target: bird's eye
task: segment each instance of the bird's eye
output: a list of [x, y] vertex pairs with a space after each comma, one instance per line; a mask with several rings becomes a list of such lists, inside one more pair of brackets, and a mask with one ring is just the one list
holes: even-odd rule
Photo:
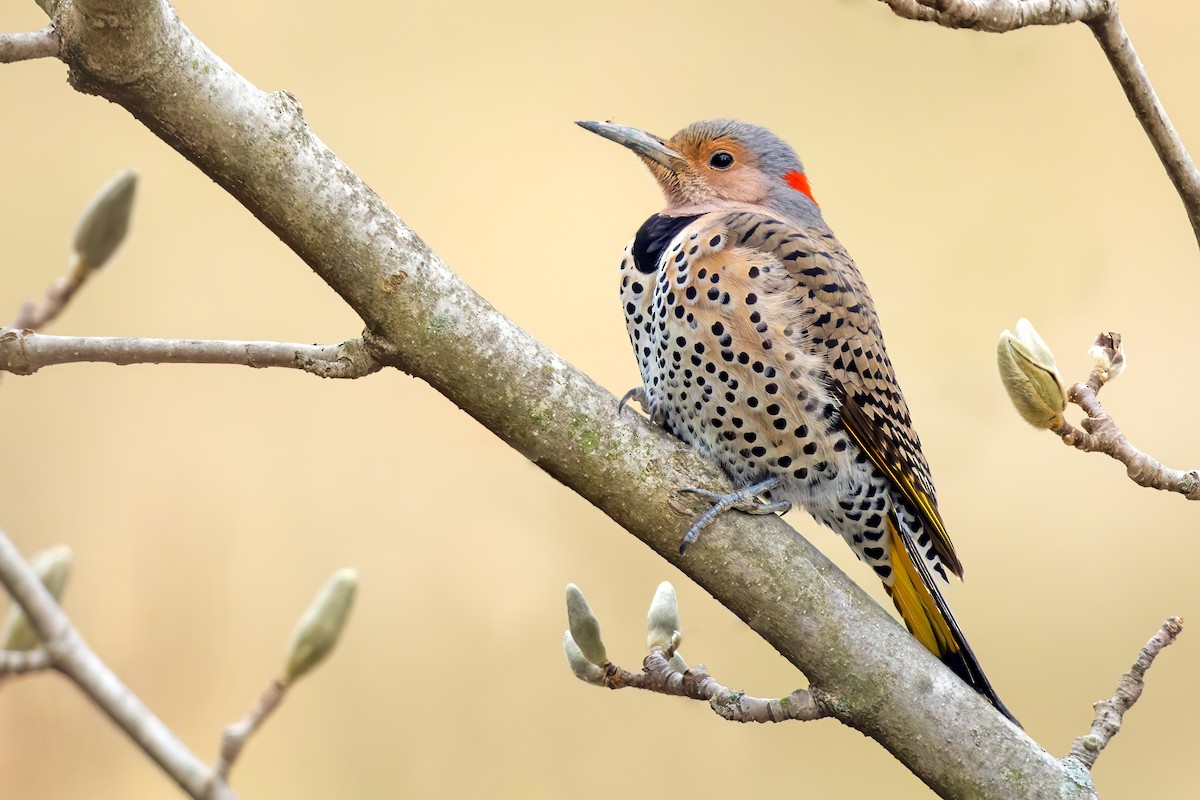
[[724, 170], [733, 165], [734, 161], [734, 157], [729, 153], [725, 151], [717, 151], [709, 158], [709, 165], [715, 169]]

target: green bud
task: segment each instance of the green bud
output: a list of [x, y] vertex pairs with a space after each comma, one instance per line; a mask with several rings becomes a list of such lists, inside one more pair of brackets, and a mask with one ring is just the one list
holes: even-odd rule
[[593, 664], [599, 667], [608, 663], [605, 646], [602, 641], [598, 622], [580, 589], [575, 584], [568, 584], [566, 591], [567, 610], [570, 635], [584, 657]]
[[92, 199], [82, 213], [75, 229], [71, 246], [77, 258], [76, 275], [80, 277], [87, 272], [97, 270], [104, 266], [125, 238], [131, 216], [138, 174], [132, 170], [127, 170], [116, 177]]
[[347, 621], [354, 602], [357, 585], [357, 572], [352, 569], [342, 569], [335, 573], [314, 600], [296, 626], [288, 651], [285, 672], [286, 681], [290, 682], [304, 675], [320, 663], [334, 647]]
[[1035, 427], [1050, 429], [1060, 426], [1064, 421], [1062, 415], [1067, 403], [1067, 394], [1052, 353], [1027, 319], [1022, 318], [1017, 322], [1015, 334], [1007, 330], [1001, 334], [997, 347], [997, 358], [1001, 379], [1011, 401], [1023, 419]]
[[[69, 575], [73, 554], [68, 546], [58, 546], [38, 553], [31, 560], [30, 565], [36, 575], [56, 601], [60, 599]], [[39, 645], [40, 639], [22, 608], [14, 602], [10, 608], [0, 638], [0, 649], [19, 651], [30, 651]]]
[[594, 663], [585, 656], [569, 631], [563, 634], [563, 646], [570, 667], [574, 675], [580, 680], [593, 685], [603, 685], [604, 669]]
[[659, 585], [653, 598], [647, 616], [647, 648], [658, 646], [668, 649], [677, 644], [681, 626], [679, 620], [677, 598], [672, 585], [665, 581]]

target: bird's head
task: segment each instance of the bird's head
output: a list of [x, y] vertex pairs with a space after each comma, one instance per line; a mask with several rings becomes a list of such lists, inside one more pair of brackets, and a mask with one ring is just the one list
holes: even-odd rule
[[728, 208], [762, 208], [802, 223], [816, 224], [821, 222], [820, 210], [813, 198], [801, 161], [789, 145], [767, 129], [736, 120], [718, 119], [693, 123], [667, 140], [641, 130], [608, 122], [580, 121], [581, 127], [623, 145], [636, 153], [648, 167], [662, 188], [667, 201], [665, 213], [673, 215], [697, 213]]

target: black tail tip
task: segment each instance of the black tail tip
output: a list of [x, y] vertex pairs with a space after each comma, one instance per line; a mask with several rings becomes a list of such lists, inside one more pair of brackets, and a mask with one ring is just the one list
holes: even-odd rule
[[964, 656], [964, 651], [948, 652], [940, 658], [956, 675], [985, 698], [1005, 717], [1019, 728], [1023, 730], [1021, 723], [999, 698], [995, 691], [975, 660], [973, 654], [967, 649]]

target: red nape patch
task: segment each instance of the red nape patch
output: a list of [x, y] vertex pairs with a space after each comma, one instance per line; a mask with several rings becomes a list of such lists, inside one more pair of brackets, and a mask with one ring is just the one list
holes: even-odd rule
[[793, 170], [785, 175], [784, 178], [791, 187], [805, 195], [816, 204], [817, 204], [812, 194], [806, 175], [798, 171]]

